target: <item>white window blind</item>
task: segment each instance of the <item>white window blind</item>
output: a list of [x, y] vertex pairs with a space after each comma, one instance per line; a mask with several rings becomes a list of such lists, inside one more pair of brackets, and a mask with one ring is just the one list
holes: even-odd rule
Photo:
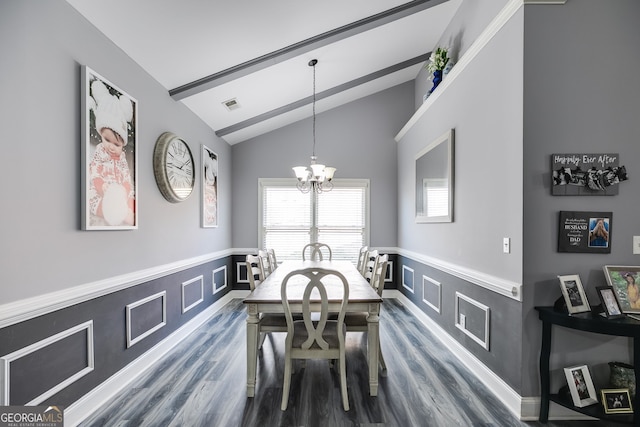
[[295, 180], [278, 180], [262, 179], [260, 183], [261, 210], [260, 227], [260, 243], [262, 248], [274, 248], [278, 260], [300, 259], [303, 246], [311, 242], [320, 242], [328, 244], [332, 248], [333, 259], [357, 261], [359, 249], [367, 244], [369, 235], [368, 224], [368, 180], [352, 180], [336, 181], [332, 191], [319, 194], [313, 193], [302, 194], [295, 186]]

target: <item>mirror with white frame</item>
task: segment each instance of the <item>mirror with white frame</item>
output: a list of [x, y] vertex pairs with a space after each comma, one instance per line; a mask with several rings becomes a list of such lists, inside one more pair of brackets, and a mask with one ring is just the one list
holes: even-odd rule
[[416, 223], [442, 222], [453, 222], [454, 158], [454, 130], [452, 129], [442, 135], [417, 154], [415, 163], [416, 177]]

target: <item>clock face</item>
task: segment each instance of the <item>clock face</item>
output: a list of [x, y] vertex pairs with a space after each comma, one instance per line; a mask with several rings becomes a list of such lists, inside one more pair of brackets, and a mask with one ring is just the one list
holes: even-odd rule
[[158, 139], [154, 152], [154, 172], [159, 189], [165, 198], [169, 201], [175, 203], [185, 200], [192, 192], [195, 181], [195, 168], [192, 154], [186, 142], [169, 132], [165, 132]]

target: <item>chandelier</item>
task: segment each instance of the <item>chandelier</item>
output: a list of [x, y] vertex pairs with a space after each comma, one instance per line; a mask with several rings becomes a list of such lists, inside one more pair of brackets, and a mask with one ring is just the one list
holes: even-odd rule
[[336, 168], [317, 163], [317, 158], [315, 154], [316, 136], [316, 82], [315, 67], [318, 62], [316, 59], [313, 59], [307, 64], [313, 68], [313, 147], [310, 166], [308, 168], [304, 166], [299, 166], [293, 167], [294, 172], [298, 180], [297, 187], [301, 192], [306, 193], [312, 191], [319, 193], [329, 191], [334, 187], [332, 181]]

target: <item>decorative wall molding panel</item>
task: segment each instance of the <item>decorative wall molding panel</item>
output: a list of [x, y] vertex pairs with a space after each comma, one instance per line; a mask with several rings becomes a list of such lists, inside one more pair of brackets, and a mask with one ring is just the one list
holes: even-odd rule
[[442, 298], [441, 283], [423, 274], [422, 279], [422, 286], [423, 294], [422, 301], [428, 306], [436, 312], [440, 314], [441, 310], [441, 302]]
[[[93, 321], [90, 320], [32, 344], [26, 347], [0, 357], [0, 382], [2, 386], [0, 390], [0, 405], [5, 406], [12, 405], [37, 405], [87, 374], [94, 370], [94, 344]], [[44, 391], [37, 391], [37, 387], [42, 384], [30, 384], [34, 389], [29, 391], [40, 393], [27, 402], [17, 402], [11, 397], [12, 369], [12, 364], [19, 364], [21, 358], [28, 362], [22, 365], [22, 369], [41, 371], [41, 378], [49, 377], [62, 367], [51, 365], [57, 359], [46, 353], [47, 349], [54, 352], [59, 351], [55, 344], [66, 346], [70, 344], [67, 339], [79, 333], [84, 333], [83, 339], [85, 348], [72, 348], [73, 352], [77, 354], [84, 354], [86, 358], [84, 366], [76, 372]], [[40, 357], [33, 357], [29, 361], [28, 356], [40, 351]]]
[[181, 287], [182, 293], [182, 312], [183, 314], [199, 304], [204, 301], [204, 287], [203, 276], [201, 275], [186, 282], [183, 282]]
[[489, 307], [459, 292], [455, 292], [455, 326], [486, 350], [489, 351], [490, 331], [490, 311]]
[[[137, 301], [126, 306], [126, 322], [127, 348], [129, 348], [154, 332], [166, 325], [166, 290]], [[140, 323], [149, 323], [151, 319], [151, 315], [155, 315], [157, 323], [149, 324], [147, 329], [136, 334], [133, 329], [140, 329], [135, 322], [138, 318]], [[156, 300], [159, 300], [159, 308]], [[148, 311], [144, 312], [145, 308]]]
[[[387, 269], [384, 282], [387, 283], [392, 283], [394, 275], [393, 274], [393, 261], [388, 261], [387, 268]], [[389, 252], [385, 252], [383, 253], [387, 253]]]
[[212, 277], [213, 295], [221, 291], [227, 287], [227, 269], [226, 265], [215, 269], [212, 273]]
[[414, 270], [411, 268], [404, 265], [403, 264], [402, 275], [402, 286], [411, 292], [414, 293]]
[[244, 283], [249, 284], [249, 279], [247, 274], [246, 263], [244, 262], [236, 262], [236, 283]]

